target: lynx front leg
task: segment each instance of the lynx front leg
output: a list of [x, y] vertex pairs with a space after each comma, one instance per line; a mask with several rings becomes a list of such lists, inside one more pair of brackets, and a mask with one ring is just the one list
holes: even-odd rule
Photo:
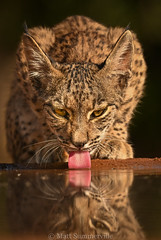
[[119, 140], [110, 140], [112, 141], [107, 141], [103, 143], [98, 147], [99, 149], [97, 153], [97, 158], [104, 159], [102, 158], [115, 159], [121, 159], [132, 158], [133, 156], [133, 151], [131, 145], [123, 141]]

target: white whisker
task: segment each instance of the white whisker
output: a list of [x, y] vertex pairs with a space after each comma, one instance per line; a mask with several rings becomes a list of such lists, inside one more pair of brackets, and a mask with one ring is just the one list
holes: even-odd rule
[[53, 139], [49, 140], [46, 140], [39, 142], [28, 145], [23, 148], [26, 148], [37, 145], [43, 144], [43, 143], [56, 142], [59, 140], [57, 139]]
[[48, 149], [44, 155], [41, 160], [42, 162], [46, 162], [47, 163], [50, 157], [54, 152], [55, 151], [61, 146], [56, 145], [58, 146], [53, 146], [49, 149]]
[[36, 163], [39, 163], [40, 154], [42, 150], [53, 145], [53, 143], [51, 142], [42, 147], [37, 151], [35, 153], [29, 160], [27, 164], [27, 167], [30, 162], [31, 164], [31, 162], [35, 157], [36, 159]]

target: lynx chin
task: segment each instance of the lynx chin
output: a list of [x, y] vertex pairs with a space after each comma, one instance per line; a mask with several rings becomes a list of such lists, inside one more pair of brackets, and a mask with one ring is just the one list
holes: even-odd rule
[[8, 149], [15, 162], [32, 162], [43, 163], [59, 161], [68, 161], [69, 167], [73, 168], [86, 167], [90, 167], [92, 158], [121, 159], [133, 157], [133, 151], [131, 146], [128, 142], [128, 127], [135, 108], [142, 96], [146, 74], [146, 67], [141, 46], [136, 36], [132, 31], [118, 27], [106, 27], [84, 16], [70, 16], [60, 23], [51, 28], [36, 27], [29, 29], [23, 34], [17, 51], [16, 68], [16, 76], [12, 86], [10, 99], [7, 106], [6, 117], [7, 142]]

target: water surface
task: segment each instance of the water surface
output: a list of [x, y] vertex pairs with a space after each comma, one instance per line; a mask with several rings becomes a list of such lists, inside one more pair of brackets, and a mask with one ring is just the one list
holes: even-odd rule
[[0, 239], [7, 240], [14, 239], [44, 239], [48, 240], [61, 239], [113, 239], [122, 240], [161, 239], [161, 173], [148, 173], [134, 174], [133, 170], [53, 170], [22, 170], [0, 171]]

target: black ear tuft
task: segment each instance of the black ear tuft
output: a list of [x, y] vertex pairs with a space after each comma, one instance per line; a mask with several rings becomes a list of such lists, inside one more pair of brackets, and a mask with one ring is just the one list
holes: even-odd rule
[[24, 33], [28, 34], [29, 35], [30, 35], [28, 29], [28, 27], [26, 21], [25, 21], [23, 25], [24, 31]]
[[127, 26], [125, 28], [124, 32], [127, 32], [125, 31], [130, 30], [130, 27], [131, 23], [129, 22]]

